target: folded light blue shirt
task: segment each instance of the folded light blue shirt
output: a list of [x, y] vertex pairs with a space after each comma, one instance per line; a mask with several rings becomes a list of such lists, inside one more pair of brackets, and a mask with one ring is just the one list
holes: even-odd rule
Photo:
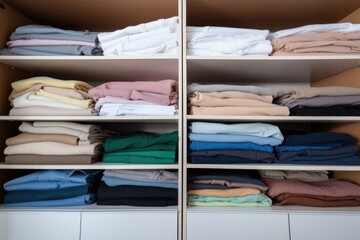
[[71, 198], [55, 200], [37, 201], [26, 202], [14, 203], [8, 203], [4, 205], [7, 207], [51, 207], [72, 206], [78, 206], [87, 205], [93, 203], [95, 200], [95, 195], [93, 194], [87, 194], [83, 195]]
[[6, 191], [21, 190], [47, 190], [63, 188], [68, 187], [72, 187], [81, 186], [94, 181], [96, 177], [101, 171], [69, 170], [46, 170], [44, 171], [39, 171], [14, 179], [9, 181], [4, 184], [4, 188]]
[[165, 182], [148, 182], [133, 180], [126, 179], [114, 177], [103, 176], [102, 179], [106, 184], [106, 185], [111, 187], [123, 185], [142, 186], [160, 187], [167, 188], [172, 188], [176, 189], [178, 188], [178, 184], [177, 183]]
[[256, 143], [238, 143], [218, 142], [207, 142], [195, 141], [191, 141], [190, 145], [190, 149], [194, 151], [207, 150], [231, 149], [232, 149], [253, 150], [267, 152], [272, 152], [273, 150], [272, 146], [255, 144]]
[[191, 141], [215, 142], [250, 142], [261, 145], [265, 145], [276, 146], [281, 144], [282, 140], [277, 138], [271, 137], [264, 137], [252, 136], [236, 134], [205, 134], [195, 133], [191, 133], [190, 132], [189, 137]]

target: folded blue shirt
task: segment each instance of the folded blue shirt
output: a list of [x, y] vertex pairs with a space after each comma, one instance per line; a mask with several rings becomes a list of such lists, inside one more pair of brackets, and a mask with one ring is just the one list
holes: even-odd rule
[[79, 196], [70, 198], [55, 200], [35, 201], [28, 202], [8, 203], [4, 205], [7, 207], [51, 207], [72, 206], [78, 206], [87, 205], [93, 203], [95, 200], [95, 195], [93, 194], [87, 194]]
[[252, 136], [236, 134], [207, 134], [195, 133], [191, 133], [190, 132], [189, 137], [191, 141], [215, 142], [249, 142], [261, 145], [268, 145], [273, 146], [280, 145], [283, 141], [279, 139], [274, 137], [264, 137]]
[[343, 146], [343, 144], [339, 143], [327, 143], [329, 144], [315, 145], [308, 145], [290, 146], [286, 146], [282, 145], [278, 146], [275, 146], [275, 152], [295, 151], [310, 150], [328, 150], [336, 148], [339, 148]]
[[19, 190], [46, 190], [63, 188], [68, 187], [74, 187], [84, 185], [88, 183], [91, 183], [97, 180], [99, 175], [101, 171], [70, 170], [47, 170], [43, 171], [38, 171], [9, 181], [4, 184], [4, 189], [8, 191]]
[[192, 141], [191, 140], [190, 146], [190, 150], [197, 151], [204, 150], [208, 150], [229, 149], [235, 149], [250, 150], [254, 150], [266, 152], [272, 152], [273, 150], [272, 146], [255, 144], [256, 143], [244, 143], [214, 142], [213, 142]]
[[113, 177], [103, 176], [102, 179], [106, 184], [107, 186], [111, 187], [123, 185], [143, 186], [159, 187], [166, 188], [172, 188], [176, 189], [178, 188], [178, 184], [177, 183], [165, 182], [148, 182], [133, 180], [126, 179], [115, 177]]

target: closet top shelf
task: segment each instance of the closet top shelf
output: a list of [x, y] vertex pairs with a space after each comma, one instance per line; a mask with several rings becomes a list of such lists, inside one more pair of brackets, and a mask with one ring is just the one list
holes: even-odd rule
[[178, 6], [179, 4], [177, 0], [134, 0], [130, 1], [120, 0], [103, 0], [99, 1], [89, 0], [64, 0], [60, 1], [36, 0], [27, 1], [19, 0], [2, 0], [7, 4], [28, 18], [36, 24], [49, 25], [67, 29], [97, 31], [112, 31], [126, 27], [130, 25], [134, 25], [155, 20], [162, 18], [166, 18], [174, 16], [178, 16]]
[[286, 28], [296, 27], [303, 25], [321, 23], [331, 23], [338, 22], [356, 10], [360, 7], [360, 2], [357, 0], [301, 0], [290, 1], [286, 0], [258, 0], [254, 1], [248, 0], [224, 0], [220, 1], [212, 0], [187, 0], [186, 6], [187, 22], [187, 26], [209, 26], [207, 25], [220, 26], [268, 29], [274, 31]]

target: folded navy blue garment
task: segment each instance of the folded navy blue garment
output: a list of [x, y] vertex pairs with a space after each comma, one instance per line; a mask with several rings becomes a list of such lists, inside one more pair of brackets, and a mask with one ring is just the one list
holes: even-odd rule
[[157, 207], [170, 206], [175, 206], [179, 203], [176, 199], [166, 198], [153, 198], [149, 199], [133, 198], [118, 198], [116, 199], [98, 199], [97, 201], [97, 205], [122, 205], [135, 206], [154, 207], [159, 206]]
[[296, 158], [288, 160], [276, 160], [275, 163], [284, 164], [297, 164], [318, 165], [360, 165], [360, 157], [356, 156], [352, 156], [348, 157], [344, 157], [332, 158], [321, 159], [321, 157], [310, 157]]
[[303, 157], [309, 157], [318, 156], [335, 158], [336, 157], [342, 157], [353, 156], [357, 154], [359, 150], [359, 146], [354, 144], [350, 145], [332, 149], [325, 150], [307, 149], [296, 151], [280, 151], [276, 153], [276, 158], [279, 160], [290, 160], [294, 158]]
[[311, 132], [313, 133], [309, 133], [300, 135], [291, 135], [285, 136], [285, 138], [281, 146], [296, 146], [307, 145], [305, 146], [314, 145], [318, 145], [330, 143], [339, 143], [343, 144], [352, 143], [356, 141], [356, 139], [352, 136], [348, 134], [344, 133], [324, 132]]
[[9, 181], [4, 184], [4, 188], [6, 191], [27, 190], [45, 190], [58, 189], [70, 187], [76, 187], [84, 185], [88, 183], [95, 183], [99, 181], [101, 171], [81, 170], [46, 170], [44, 171], [40, 171], [34, 172], [29, 174]]
[[290, 115], [295, 116], [360, 116], [360, 106], [358, 105], [333, 105], [335, 106], [321, 107], [314, 107], [298, 106], [291, 109], [290, 110]]
[[62, 199], [51, 200], [37, 201], [22, 202], [5, 204], [6, 207], [51, 207], [72, 206], [78, 206], [87, 205], [93, 203], [95, 200], [95, 195], [93, 194], [86, 194], [84, 195], [78, 196], [70, 198]]
[[220, 180], [241, 183], [245, 183], [254, 184], [259, 186], [266, 187], [266, 186], [259, 178], [258, 172], [257, 171], [249, 170], [235, 170], [219, 169], [213, 170], [215, 169], [193, 169], [189, 174], [188, 179], [189, 181], [210, 180]]
[[75, 187], [66, 188], [54, 190], [28, 190], [12, 191], [8, 192], [5, 196], [4, 201], [5, 204], [12, 203], [39, 201], [51, 200], [71, 198], [89, 193], [89, 185], [86, 184], [81, 186]]
[[270, 152], [257, 151], [253, 150], [204, 150], [202, 151], [190, 151], [190, 155], [193, 156], [214, 157], [220, 156], [233, 157], [239, 157], [244, 159], [257, 160], [272, 160], [276, 159], [274, 153]]
[[308, 150], [329, 150], [342, 147], [344, 145], [341, 143], [326, 143], [319, 145], [307, 145], [289, 146], [284, 146], [282, 145], [273, 147], [275, 148], [275, 152], [288, 152]]
[[254, 160], [237, 157], [218, 156], [214, 157], [195, 156], [191, 156], [190, 158], [190, 162], [196, 164], [238, 164], [257, 163], [270, 163], [274, 161], [274, 159], [260, 160]]
[[255, 144], [256, 143], [241, 143], [213, 142], [207, 142], [195, 141], [191, 141], [190, 146], [190, 150], [198, 151], [201, 150], [209, 150], [230, 149], [251, 150], [252, 150], [268, 152], [272, 152], [273, 150], [272, 146]]

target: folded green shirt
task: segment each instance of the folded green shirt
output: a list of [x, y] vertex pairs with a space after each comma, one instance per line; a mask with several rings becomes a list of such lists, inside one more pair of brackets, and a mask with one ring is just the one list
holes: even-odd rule
[[103, 162], [106, 163], [119, 163], [138, 164], [174, 164], [176, 161], [174, 157], [172, 158], [158, 158], [145, 156], [117, 156], [113, 154], [104, 154], [103, 158]]

